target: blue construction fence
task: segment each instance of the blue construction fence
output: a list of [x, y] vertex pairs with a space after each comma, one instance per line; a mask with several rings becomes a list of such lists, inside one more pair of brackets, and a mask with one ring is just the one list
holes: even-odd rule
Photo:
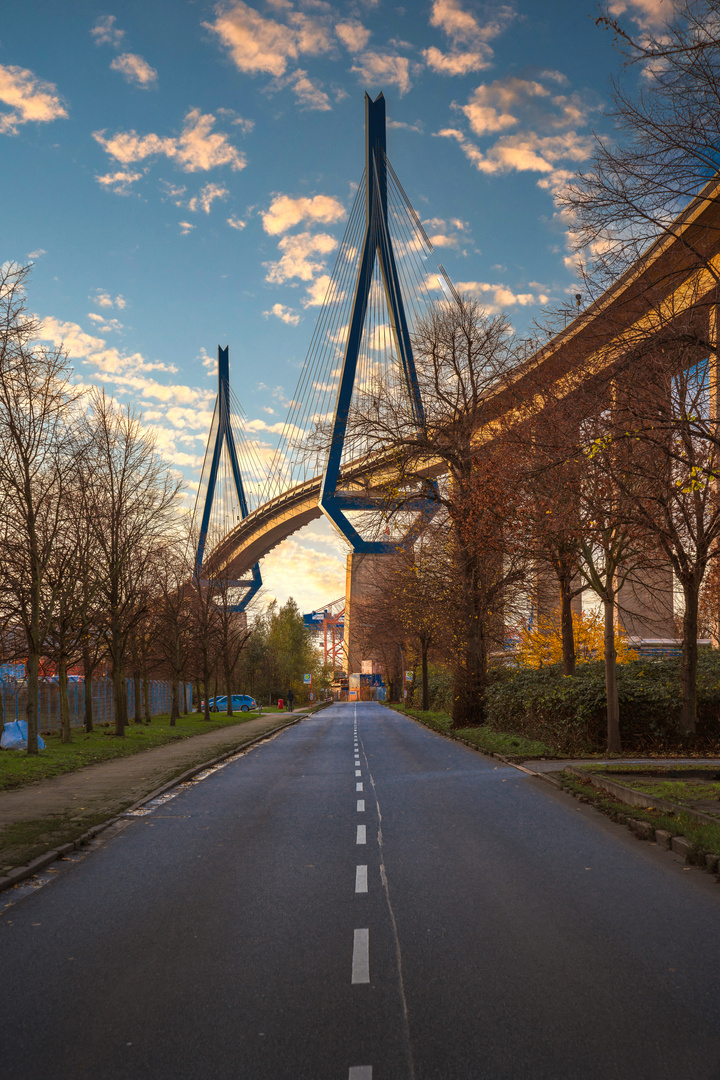
[[[41, 679], [39, 685], [39, 729], [42, 734], [60, 730], [60, 690], [57, 681]], [[25, 683], [8, 681], [0, 684], [0, 702], [2, 723], [26, 718], [27, 690]], [[92, 680], [91, 687], [94, 724], [114, 723], [115, 714], [112, 680]], [[172, 682], [165, 680], [148, 680], [148, 697], [151, 717], [170, 713], [172, 697]], [[86, 683], [82, 679], [70, 681], [68, 688], [71, 726], [84, 727]], [[180, 682], [179, 687], [181, 713], [189, 712], [192, 707], [192, 684]], [[128, 716], [131, 721], [135, 714], [135, 684], [133, 679], [126, 679], [128, 707]], [[144, 697], [141, 685], [141, 714], [145, 716]]]

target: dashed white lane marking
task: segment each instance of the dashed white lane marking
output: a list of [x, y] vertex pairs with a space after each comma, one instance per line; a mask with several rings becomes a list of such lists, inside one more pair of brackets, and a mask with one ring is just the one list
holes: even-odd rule
[[357, 831], [356, 844], [361, 845], [366, 844], [366, 825], [357, 825]]
[[372, 1066], [355, 1066], [349, 1068], [348, 1080], [372, 1080]]
[[362, 782], [358, 782], [357, 784], [356, 782], [356, 792], [362, 792], [363, 790], [363, 784]]
[[355, 893], [368, 893], [367, 865], [358, 865], [356, 868], [356, 872]]
[[369, 929], [354, 929], [354, 938], [352, 964], [352, 984], [366, 984], [370, 982], [369, 967]]
[[360, 812], [364, 812], [365, 810], [365, 800], [363, 799], [361, 800], [357, 800], [357, 811]]
[[358, 777], [362, 775], [362, 774], [361, 770], [357, 769], [356, 768], [355, 773], [356, 777]]

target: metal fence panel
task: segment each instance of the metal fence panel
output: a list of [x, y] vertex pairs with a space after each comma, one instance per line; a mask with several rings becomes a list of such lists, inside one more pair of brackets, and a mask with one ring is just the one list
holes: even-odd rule
[[[39, 684], [39, 730], [43, 735], [60, 730], [60, 689], [57, 682], [42, 679]], [[26, 718], [27, 687], [21, 683], [6, 680], [0, 687], [0, 717], [3, 723]], [[113, 724], [115, 713], [112, 680], [92, 680], [91, 687], [94, 725]], [[148, 695], [151, 717], [169, 714], [172, 700], [172, 683], [166, 680], [148, 680]], [[69, 682], [68, 693], [71, 727], [78, 728], [84, 726], [86, 686], [84, 680]], [[192, 683], [180, 683], [180, 710], [186, 712], [192, 708]], [[134, 717], [134, 680], [126, 679], [128, 717]]]

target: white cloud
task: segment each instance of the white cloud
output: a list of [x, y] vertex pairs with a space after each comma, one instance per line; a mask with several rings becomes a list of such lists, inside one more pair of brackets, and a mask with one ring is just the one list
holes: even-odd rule
[[354, 52], [362, 51], [366, 46], [372, 33], [359, 22], [355, 20], [351, 20], [342, 23], [338, 23], [335, 28], [336, 35], [349, 51]]
[[105, 340], [85, 332], [79, 324], [46, 316], [42, 321], [41, 338], [52, 342], [56, 345], [63, 345], [70, 359], [81, 359], [87, 364], [95, 368], [96, 372], [105, 375], [131, 374], [136, 375], [151, 371], [164, 371], [172, 373], [177, 371], [177, 367], [161, 362], [150, 362], [145, 360], [140, 353], [124, 354], [114, 347], [107, 347]]
[[492, 51], [488, 48], [482, 52], [472, 51], [467, 52], [453, 51], [445, 54], [435, 46], [431, 47], [423, 51], [423, 56], [429, 68], [440, 74], [455, 76], [465, 75], [473, 71], [479, 71], [489, 66], [492, 62]]
[[316, 222], [324, 224], [333, 224], [346, 219], [346, 210], [340, 201], [332, 197], [324, 195], [293, 198], [287, 195], [276, 195], [272, 200], [269, 209], [262, 214], [263, 228], [269, 235], [278, 235], [303, 222]]
[[127, 81], [143, 88], [148, 88], [157, 80], [157, 71], [142, 57], [136, 54], [126, 53], [115, 58], [110, 65], [111, 69], [120, 72]]
[[[552, 130], [584, 125], [587, 121], [588, 107], [577, 94], [556, 94], [556, 86], [551, 89], [538, 80], [530, 80], [510, 76], [477, 87], [466, 104], [460, 108], [467, 118], [475, 135], [483, 136], [507, 129], [516, 125], [521, 121], [533, 131]], [[542, 73], [541, 79], [556, 83], [565, 78], [559, 72], [548, 71]]]
[[243, 230], [246, 226], [247, 222], [234, 215], [232, 215], [226, 219], [228, 225], [235, 229], [239, 231]]
[[414, 124], [406, 122], [388, 119], [386, 125], [388, 129], [402, 129], [418, 133], [422, 133], [424, 129], [422, 121], [418, 121]]
[[265, 317], [273, 315], [289, 325], [298, 325], [301, 316], [288, 307], [279, 303], [275, 303], [271, 309], [263, 313]]
[[265, 264], [268, 271], [266, 280], [273, 283], [280, 284], [296, 277], [303, 281], [310, 281], [324, 269], [325, 261], [316, 257], [327, 255], [336, 249], [338, 241], [327, 233], [312, 234], [307, 231], [297, 234], [283, 237], [277, 245], [283, 256], [277, 261]]
[[549, 299], [548, 295], [542, 291], [535, 293], [516, 293], [506, 285], [472, 281], [458, 282], [456, 286], [458, 292], [470, 294], [479, 298], [486, 313], [493, 314], [503, 311], [512, 306], [526, 306], [547, 303]]
[[90, 312], [87, 317], [96, 324], [96, 328], [102, 332], [119, 332], [123, 329], [123, 325], [116, 319], [108, 319], [105, 315]]
[[234, 0], [230, 4], [216, 6], [215, 22], [203, 24], [217, 35], [239, 69], [248, 74], [265, 73], [278, 77], [285, 74], [289, 61], [296, 61], [302, 54], [315, 55], [328, 52], [332, 47], [332, 38], [326, 21], [295, 11], [290, 3], [278, 6], [287, 15], [285, 24], [262, 16], [256, 10], [240, 0]]
[[131, 185], [143, 177], [144, 171], [134, 172], [127, 170], [119, 170], [115, 172], [102, 175], [96, 175], [97, 182], [118, 194], [129, 194]]
[[41, 339], [57, 346], [63, 345], [71, 360], [80, 361], [87, 371], [82, 380], [103, 384], [119, 396], [131, 394], [142, 403], [146, 421], [153, 421], [159, 449], [166, 461], [184, 468], [200, 468], [203, 456], [189, 453], [178, 445], [203, 443], [210, 425], [215, 394], [214, 389], [202, 389], [188, 385], [158, 382], [152, 373], [159, 371], [173, 373], [177, 371], [174, 365], [148, 361], [139, 353], [127, 354], [114, 347], [109, 347], [104, 338], [85, 332], [79, 324], [47, 317], [42, 320]]
[[639, 26], [644, 29], [658, 28], [666, 21], [672, 18], [674, 11], [673, 0], [613, 0], [608, 6], [608, 13], [616, 17], [626, 14]]
[[342, 557], [313, 547], [307, 547], [292, 537], [284, 541], [281, 548], [270, 552], [262, 562], [263, 583], [269, 597], [284, 603], [291, 594], [303, 611], [310, 611], [344, 594], [346, 573], [345, 558], [347, 547]]
[[40, 80], [29, 70], [13, 65], [7, 66], [0, 64], [0, 103], [8, 106], [10, 111], [0, 112], [0, 134], [17, 134], [19, 127], [29, 122], [49, 122], [68, 115], [54, 84]]
[[457, 0], [434, 0], [429, 24], [442, 30], [454, 43], [477, 44], [491, 40], [498, 36], [516, 15], [510, 4], [500, 6], [496, 9], [494, 17], [481, 24], [476, 17], [461, 7]]
[[187, 113], [181, 134], [177, 137], [162, 137], [153, 133], [141, 137], [133, 130], [106, 137], [104, 130], [94, 132], [93, 136], [108, 154], [124, 165], [144, 160], [149, 157], [163, 155], [174, 161], [186, 172], [204, 171], [227, 164], [235, 171], [241, 171], [246, 165], [245, 156], [230, 144], [226, 133], [214, 132], [215, 117], [211, 114], [203, 114], [196, 107]]
[[122, 295], [117, 295], [114, 299], [107, 290], [97, 289], [91, 298], [99, 307], [106, 308], [115, 308], [122, 310], [127, 306], [127, 302]]
[[368, 51], [357, 56], [356, 61], [351, 68], [352, 72], [357, 75], [359, 79], [375, 87], [392, 85], [397, 86], [400, 96], [408, 92], [412, 85], [410, 78], [410, 61], [403, 56]]
[[193, 212], [200, 208], [207, 214], [211, 212], [212, 203], [218, 199], [226, 199], [230, 193], [228, 189], [220, 184], [210, 182], [201, 189], [199, 195], [194, 197], [189, 201], [188, 208]]
[[492, 63], [493, 51], [488, 42], [502, 33], [515, 14], [513, 7], [509, 4], [498, 6], [493, 17], [482, 23], [471, 13], [467, 11], [455, 0], [434, 0], [429, 23], [444, 32], [454, 46], [450, 52], [443, 52], [434, 45], [424, 51], [423, 56], [428, 66], [437, 73], [451, 76], [464, 75], [487, 67]]
[[484, 153], [465, 137], [464, 133], [456, 129], [448, 128], [437, 132], [438, 136], [456, 139], [466, 156], [479, 171], [488, 174], [494, 174], [512, 171], [534, 171], [549, 174], [555, 172], [555, 162], [564, 159], [580, 162], [590, 157], [593, 150], [592, 138], [579, 135], [575, 132], [568, 132], [563, 135], [543, 137], [531, 132], [502, 137]]
[[39, 258], [47, 254], [47, 250], [39, 248], [27, 254], [26, 258], [29, 260], [34, 260]]
[[[330, 276], [326, 274], [322, 274], [312, 282], [312, 283], [306, 290], [306, 294], [303, 300], [303, 306], [307, 308], [313, 306], [322, 306], [326, 299], [331, 282]], [[345, 294], [338, 294], [332, 296], [332, 302], [336, 303], [343, 299]]]
[[117, 16], [111, 15], [99, 17], [90, 32], [95, 41], [95, 45], [109, 44], [115, 47], [119, 47], [125, 32], [115, 26]]
[[185, 221], [180, 221], [179, 223], [181, 230], [181, 235], [188, 235], [196, 226], [192, 223]]
[[299, 105], [307, 109], [318, 111], [331, 111], [330, 99], [320, 86], [312, 81], [305, 70], [298, 69], [288, 77], [287, 81], [292, 87]]

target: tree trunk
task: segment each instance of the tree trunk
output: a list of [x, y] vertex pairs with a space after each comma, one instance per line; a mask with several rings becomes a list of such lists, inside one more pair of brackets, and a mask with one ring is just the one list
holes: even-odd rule
[[198, 678], [195, 684], [195, 688], [197, 703], [195, 711], [198, 713], [202, 713], [201, 703], [200, 682]]
[[612, 753], [621, 753], [621, 743], [619, 721], [619, 702], [617, 684], [617, 658], [615, 646], [614, 606], [614, 591], [603, 597], [604, 619], [604, 652], [607, 710], [607, 752]]
[[115, 716], [114, 719], [116, 736], [124, 737], [125, 732], [126, 720], [124, 685], [124, 671], [118, 663], [113, 662], [112, 670], [113, 695]]
[[85, 732], [90, 734], [93, 730], [92, 680], [93, 673], [91, 656], [89, 647], [85, 646], [83, 650], [84, 693], [84, 716]]
[[487, 639], [488, 617], [484, 607], [484, 597], [477, 587], [476, 559], [469, 557], [464, 573], [464, 593], [467, 606], [467, 619], [463, 629], [466, 635], [465, 647], [459, 650], [453, 681], [452, 727], [480, 726], [485, 720], [485, 704], [484, 697], [487, 684], [488, 643]]
[[30, 640], [28, 640], [27, 681], [27, 702], [26, 709], [27, 731], [27, 754], [32, 755], [38, 755], [38, 739], [39, 723], [38, 706], [39, 688], [38, 684], [39, 662], [39, 657]]
[[697, 706], [698, 624], [698, 589], [693, 581], [685, 581], [683, 585], [684, 601], [682, 658], [681, 663], [682, 704], [681, 725], [684, 738], [695, 736], [697, 723]]
[[116, 612], [111, 609], [111, 656], [114, 710], [115, 736], [124, 737], [127, 718], [125, 706], [124, 683], [124, 674], [122, 658], [122, 643], [118, 617]]
[[227, 700], [226, 716], [232, 717], [233, 715], [231, 684], [231, 673], [229, 664], [226, 661], [225, 666], [225, 677]]
[[141, 675], [138, 667], [134, 664], [133, 671], [134, 703], [134, 724], [140, 724], [143, 722], [142, 717], [141, 689]]
[[426, 713], [429, 709], [428, 665], [428, 645], [427, 641], [424, 637], [421, 641], [421, 660], [422, 694], [422, 710]]
[[176, 726], [176, 722], [179, 715], [179, 689], [177, 676], [173, 673], [172, 682], [172, 694], [170, 718], [170, 726]]
[[145, 721], [146, 724], [150, 724], [152, 719], [151, 715], [148, 674], [145, 667], [142, 674], [142, 681], [143, 685], [142, 689], [144, 709]]
[[566, 575], [559, 579], [560, 595], [562, 654], [563, 676], [571, 676], [575, 674], [576, 661], [574, 637], [574, 630], [572, 616], [572, 600], [570, 580]]
[[204, 703], [203, 718], [206, 722], [210, 720], [209, 704], [211, 674], [209, 664], [209, 660], [206, 649], [203, 654], [203, 676], [204, 698]]
[[58, 666], [58, 685], [59, 689], [61, 740], [63, 744], [71, 743], [70, 711], [69, 709], [68, 690], [67, 665], [65, 656], [61, 653]]

